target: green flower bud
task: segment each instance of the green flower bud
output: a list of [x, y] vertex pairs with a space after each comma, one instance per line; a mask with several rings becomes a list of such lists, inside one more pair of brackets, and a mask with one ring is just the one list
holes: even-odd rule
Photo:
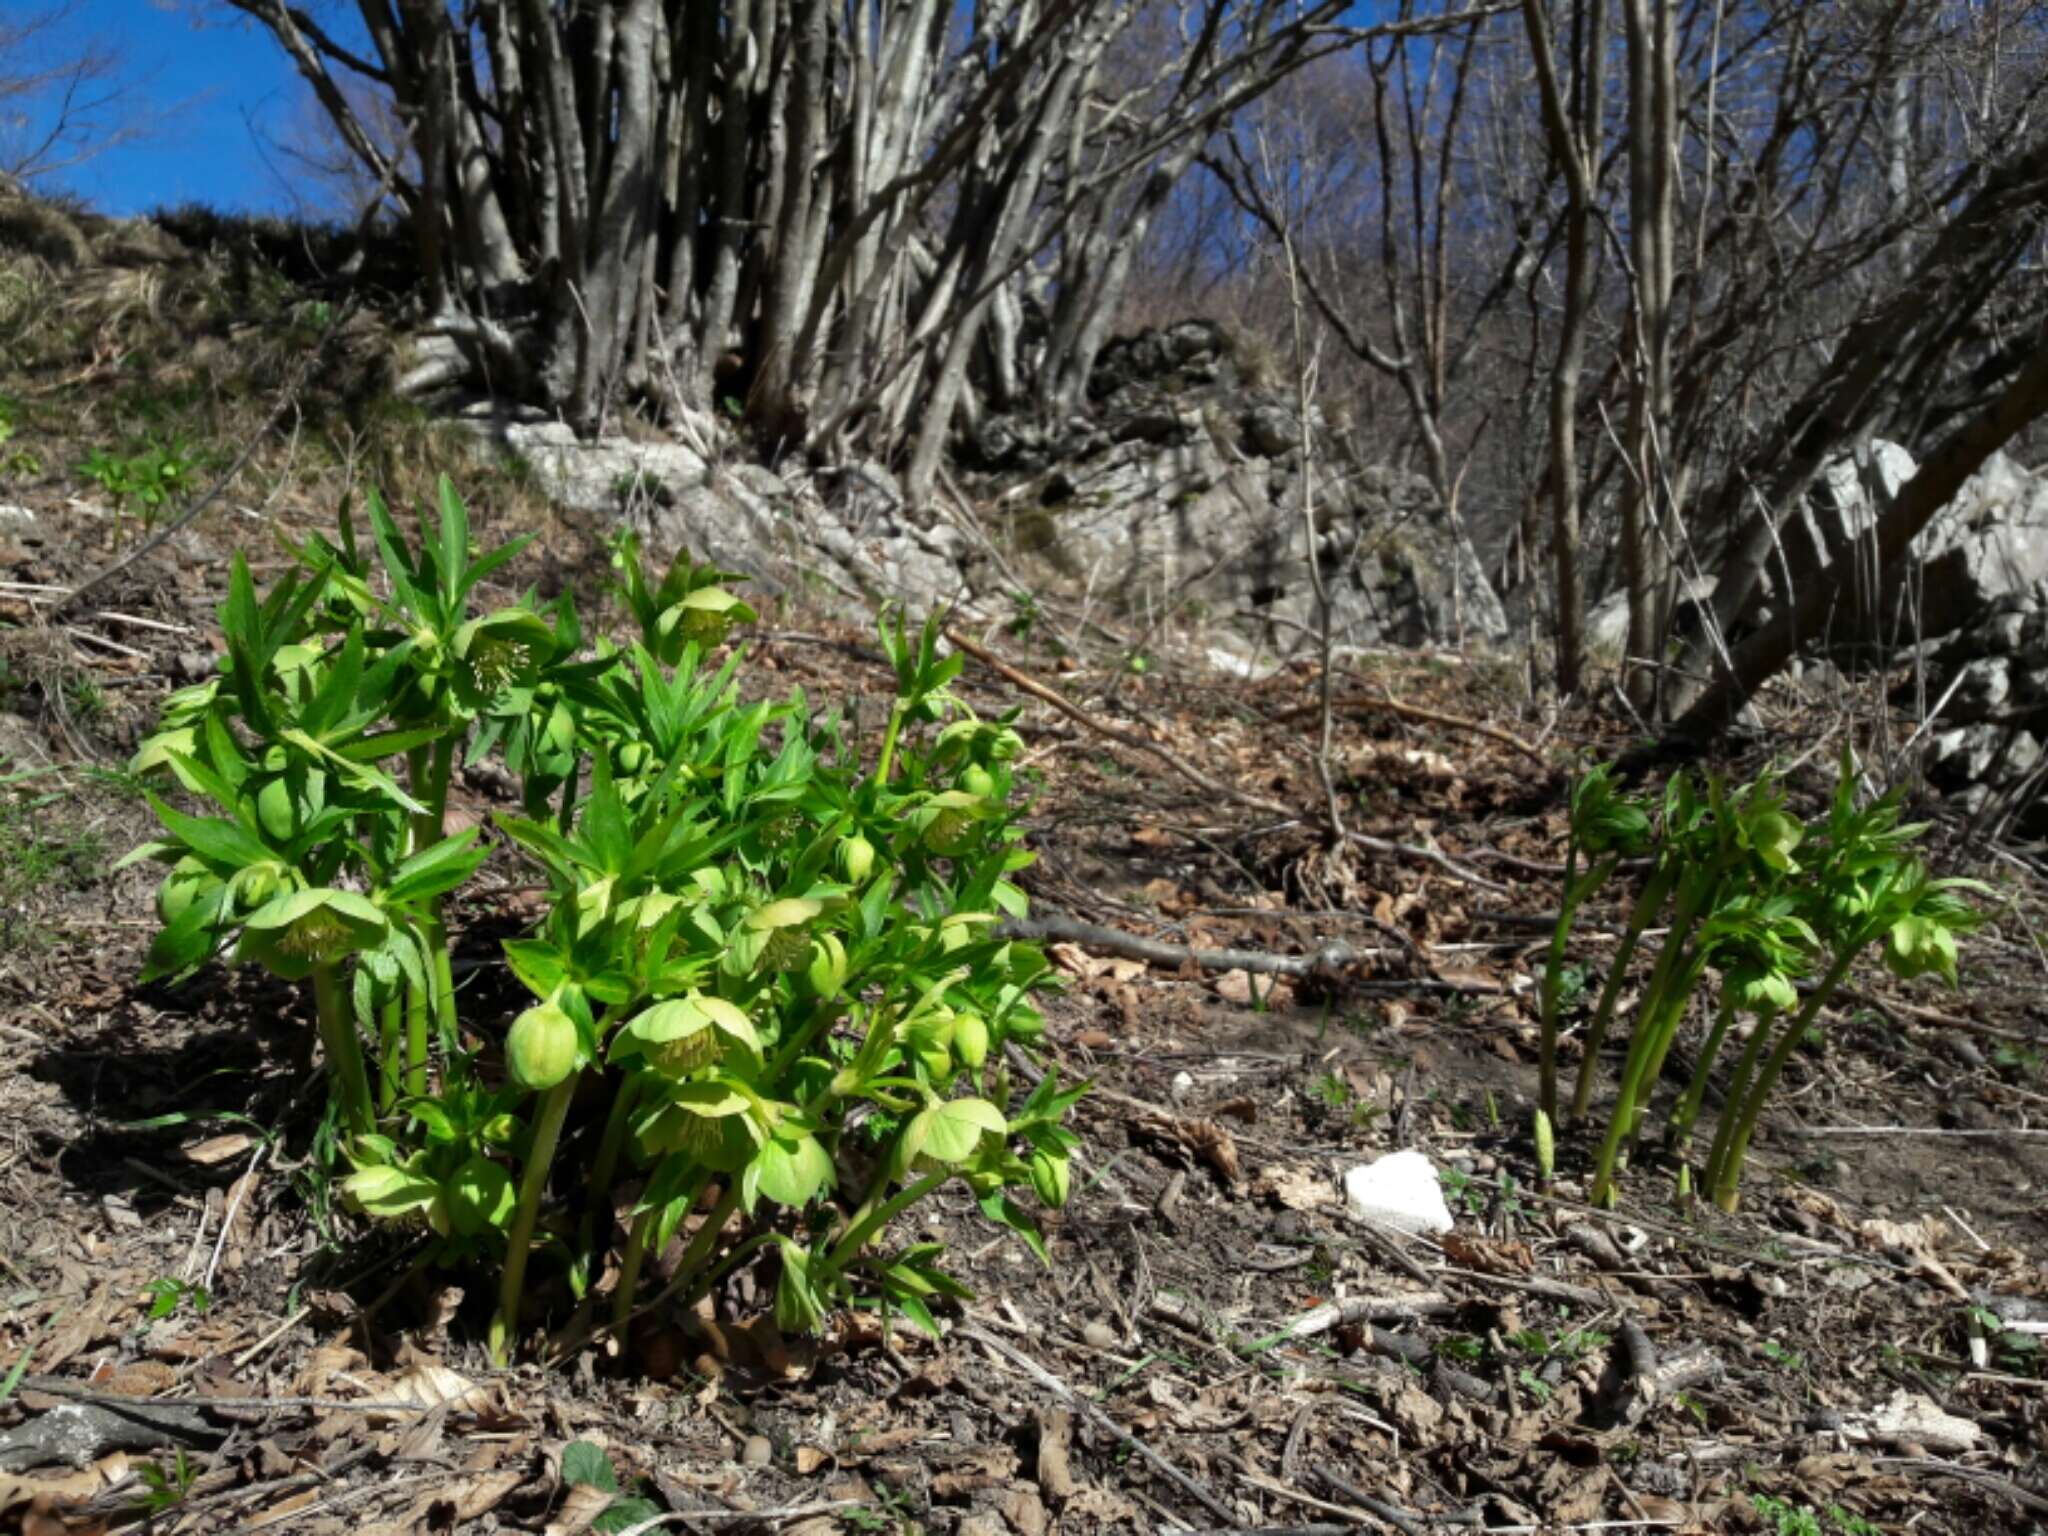
[[619, 744], [614, 755], [615, 765], [620, 772], [626, 774], [637, 774], [646, 766], [650, 753], [646, 743], [639, 741], [630, 741]]
[[196, 856], [188, 855], [179, 859], [160, 886], [157, 895], [157, 908], [161, 921], [167, 925], [174, 922], [210, 891], [218, 887], [219, 882]]
[[836, 935], [824, 934], [814, 943], [806, 972], [806, 981], [813, 994], [820, 998], [833, 998], [844, 988], [847, 971], [847, 956], [843, 945]]
[[254, 912], [269, 903], [278, 893], [281, 884], [277, 866], [270, 864], [250, 866], [238, 872], [232, 880], [235, 903], [239, 911], [245, 913]]
[[1550, 1118], [1539, 1106], [1534, 1113], [1534, 1140], [1537, 1166], [1541, 1176], [1546, 1182], [1554, 1176], [1555, 1145], [1554, 1130]]
[[851, 885], [863, 883], [871, 872], [875, 858], [875, 847], [863, 836], [856, 834], [842, 840], [837, 851], [837, 860], [840, 871]]
[[1042, 1039], [1044, 1032], [1044, 1017], [1036, 1010], [1027, 1006], [1020, 1005], [1010, 1012], [1005, 1021], [1005, 1032], [1009, 1038], [1026, 1045], [1033, 1044]]
[[509, 1077], [520, 1087], [535, 1092], [550, 1090], [565, 1080], [576, 1067], [580, 1044], [576, 1023], [559, 1005], [544, 1003], [526, 1010], [514, 1022], [506, 1038], [505, 1056]]
[[1064, 1206], [1070, 1194], [1070, 1164], [1067, 1157], [1050, 1154], [1041, 1150], [1033, 1152], [1029, 1165], [1032, 1184], [1042, 1203], [1056, 1209]]
[[255, 806], [258, 822], [267, 836], [277, 843], [288, 843], [298, 832], [298, 807], [287, 779], [281, 776], [271, 779], [262, 785], [255, 796]]
[[987, 799], [995, 793], [995, 782], [993, 776], [985, 767], [976, 764], [968, 766], [961, 775], [960, 786], [963, 791], [978, 798]]
[[520, 1127], [520, 1122], [517, 1116], [508, 1112], [493, 1116], [483, 1127], [481, 1133], [483, 1139], [492, 1145], [501, 1146], [508, 1145], [517, 1137]]
[[971, 1070], [979, 1070], [986, 1060], [989, 1047], [989, 1032], [985, 1021], [978, 1015], [970, 1012], [957, 1015], [955, 1019], [952, 1048], [962, 1065]]

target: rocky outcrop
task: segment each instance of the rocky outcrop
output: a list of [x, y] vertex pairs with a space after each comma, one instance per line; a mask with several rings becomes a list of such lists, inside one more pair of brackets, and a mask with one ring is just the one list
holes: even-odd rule
[[[1304, 426], [1293, 395], [1262, 388], [1221, 326], [1195, 320], [1115, 342], [1105, 349], [1090, 380], [1091, 411], [1052, 430], [1020, 416], [993, 416], [982, 423], [966, 453], [969, 486], [988, 507], [1001, 540], [1051, 585], [1078, 588], [1111, 613], [1157, 616], [1172, 610], [1208, 617], [1271, 650], [1286, 652], [1304, 644], [1318, 617], [1311, 560], [1323, 576], [1339, 641], [1360, 645], [1506, 637], [1508, 620], [1468, 541], [1449, 526], [1431, 486], [1419, 475], [1353, 460], [1314, 410]], [[1313, 537], [1302, 513], [1304, 477], [1313, 514]]]
[[[1976, 805], [1995, 791], [2025, 789], [2043, 763], [2048, 733], [2048, 478], [2033, 474], [2003, 454], [1994, 454], [1916, 541], [1910, 559], [1862, 584], [1863, 601], [1847, 604], [1831, 631], [1831, 639], [1889, 655], [1920, 653], [1926, 660], [1925, 701], [1931, 717], [1924, 734], [1929, 782]], [[1911, 456], [1894, 444], [1879, 443], [1858, 460], [1837, 460], [1818, 479], [1804, 509], [1787, 529], [1786, 547], [1795, 585], [1820, 569], [1814, 551], [1868, 530], [1878, 505], [1916, 472]], [[1922, 684], [1916, 680], [1897, 700], [1906, 709], [1920, 704]]]
[[[1145, 619], [1173, 610], [1235, 636], [1241, 648], [1283, 654], [1310, 643], [1317, 613], [1310, 559], [1326, 579], [1339, 641], [1357, 645], [1506, 637], [1508, 622], [1469, 544], [1448, 527], [1429, 482], [1408, 472], [1349, 460], [1316, 412], [1304, 426], [1291, 398], [1258, 387], [1220, 326], [1194, 321], [1110, 343], [1091, 378], [1089, 409], [1054, 427], [1025, 415], [984, 417], [958, 460], [968, 507], [910, 508], [893, 473], [878, 464], [772, 470], [746, 461], [719, 421], [693, 417], [662, 438], [578, 441], [565, 425], [534, 415], [483, 407], [460, 418], [501, 452], [522, 459], [555, 500], [593, 515], [613, 514], [642, 528], [657, 549], [680, 547], [779, 589], [800, 582], [814, 594], [903, 599], [916, 608], [956, 602], [1006, 614], [1018, 588], [1092, 604], [1099, 617]], [[1300, 507], [1305, 474], [1315, 521], [1312, 539]]]
[[925, 526], [908, 516], [894, 476], [877, 465], [854, 465], [826, 474], [787, 476], [738, 457], [719, 425], [703, 417], [681, 425], [695, 446], [667, 437], [645, 440], [617, 436], [582, 442], [565, 424], [540, 415], [489, 406], [474, 409], [457, 417], [500, 453], [522, 462], [556, 503], [596, 516], [612, 516], [640, 531], [657, 553], [686, 548], [695, 558], [748, 574], [762, 591], [776, 593], [801, 585], [844, 600], [850, 614], [866, 599], [898, 598], [920, 608], [956, 603], [973, 596], [976, 566], [967, 538], [952, 526]]

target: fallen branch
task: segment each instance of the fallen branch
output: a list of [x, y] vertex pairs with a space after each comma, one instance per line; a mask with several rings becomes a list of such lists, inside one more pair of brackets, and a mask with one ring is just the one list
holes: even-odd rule
[[1341, 1326], [1384, 1319], [1409, 1319], [1441, 1315], [1454, 1310], [1456, 1304], [1440, 1290], [1427, 1292], [1354, 1298], [1324, 1304], [1305, 1312], [1284, 1327], [1276, 1337], [1276, 1341], [1296, 1340], [1315, 1336]]

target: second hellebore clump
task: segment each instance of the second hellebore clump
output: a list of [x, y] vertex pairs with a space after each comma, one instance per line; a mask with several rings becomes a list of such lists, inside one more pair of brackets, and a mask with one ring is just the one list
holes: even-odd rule
[[1574, 786], [1565, 891], [1542, 990], [1542, 1083], [1535, 1137], [1547, 1175], [1559, 1116], [1556, 1064], [1565, 952], [1578, 911], [1627, 858], [1649, 856], [1649, 869], [1592, 1015], [1569, 1114], [1583, 1119], [1591, 1108], [1598, 1064], [1637, 946], [1661, 920], [1667, 932], [1637, 1006], [1618, 1094], [1606, 1121], [1591, 1189], [1595, 1204], [1612, 1204], [1620, 1167], [1639, 1142], [1651, 1100], [1691, 1002], [1713, 975], [1719, 986], [1692, 1074], [1668, 1112], [1663, 1138], [1689, 1187], [1689, 1141], [1720, 1054], [1745, 1015], [1752, 1023], [1735, 1064], [1700, 1184], [1725, 1211], [1737, 1208], [1742, 1168], [1758, 1118], [1791, 1054], [1807, 1036], [1859, 957], [1879, 945], [1886, 963], [1901, 978], [1935, 973], [1954, 985], [1958, 937], [1980, 921], [1964, 892], [1985, 889], [1976, 881], [1934, 878], [1910, 849], [1925, 825], [1902, 824], [1897, 795], [1859, 806], [1853, 760], [1845, 749], [1828, 815], [1811, 827], [1793, 817], [1774, 774], [1737, 790], [1710, 776], [1702, 788], [1682, 772], [1669, 783], [1657, 813], [1618, 792], [1605, 766], [1590, 771]]
[[[753, 613], [720, 572], [678, 561], [651, 574], [628, 535], [613, 559], [637, 638], [627, 649], [586, 639], [569, 599], [473, 613], [472, 598], [521, 546], [476, 554], [463, 505], [444, 481], [438, 522], [412, 544], [379, 501], [369, 501], [369, 555], [345, 513], [338, 540], [293, 545], [294, 568], [260, 598], [239, 557], [221, 616], [228, 649], [222, 676], [174, 695], [135, 767], [206, 807], [197, 815], [151, 795], [165, 836], [132, 854], [166, 864], [151, 975], [182, 977], [223, 952], [310, 985], [350, 1197], [371, 1216], [424, 1224], [430, 1261], [497, 1269], [499, 1302], [490, 1342], [501, 1361], [533, 1322], [527, 1271], [537, 1256], [564, 1275], [580, 1319], [608, 1272], [614, 1325], [645, 1309], [644, 1265], [698, 1219], [660, 1295], [692, 1301], [741, 1264], [768, 1266], [779, 1326], [800, 1333], [846, 1305], [872, 1305], [933, 1328], [933, 1299], [964, 1294], [928, 1241], [879, 1252], [889, 1221], [949, 1181], [963, 1181], [987, 1217], [1044, 1254], [1025, 1199], [1062, 1204], [1076, 1140], [1061, 1123], [1079, 1093], [1046, 1074], [1028, 1095], [1014, 1091], [1006, 1056], [1042, 1033], [1030, 995], [1048, 976], [1039, 950], [997, 936], [998, 919], [1026, 908], [1012, 875], [1029, 861], [1010, 804], [1019, 738], [1006, 720], [982, 721], [950, 689], [961, 659], [939, 654], [937, 625], [880, 627], [898, 690], [871, 768], [835, 714], [816, 714], [803, 695], [743, 704], [736, 653], [713, 672], [704, 658]], [[486, 858], [474, 832], [444, 833], [453, 771], [495, 755], [518, 785], [523, 807], [496, 826], [549, 893], [545, 918], [502, 952], [532, 1003], [517, 1012], [466, 1003], [455, 986], [444, 906]]]

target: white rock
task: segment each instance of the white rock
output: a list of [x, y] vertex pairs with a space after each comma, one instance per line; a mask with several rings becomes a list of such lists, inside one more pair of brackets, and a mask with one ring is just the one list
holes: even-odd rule
[[1437, 1170], [1427, 1157], [1413, 1150], [1393, 1153], [1366, 1165], [1355, 1166], [1345, 1173], [1343, 1183], [1349, 1210], [1355, 1216], [1396, 1231], [1411, 1234], [1438, 1234], [1452, 1230], [1454, 1223], [1443, 1196]]
[[1175, 1103], [1184, 1102], [1193, 1092], [1196, 1086], [1195, 1080], [1191, 1074], [1184, 1070], [1175, 1074], [1170, 1083], [1170, 1095]]

